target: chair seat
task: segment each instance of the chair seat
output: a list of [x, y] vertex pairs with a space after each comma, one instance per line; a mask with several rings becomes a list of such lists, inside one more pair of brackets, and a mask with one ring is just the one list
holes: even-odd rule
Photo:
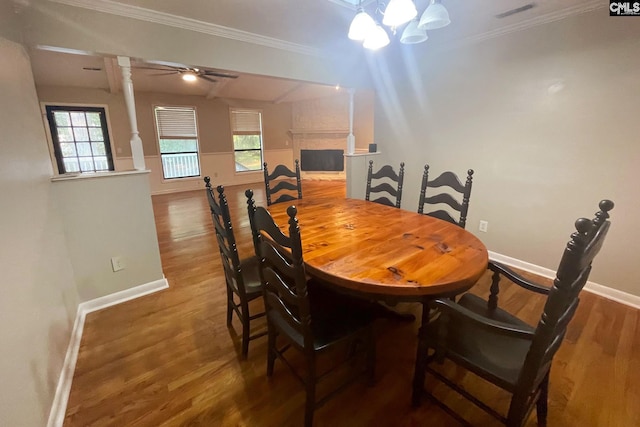
[[[450, 332], [447, 336], [447, 356], [483, 378], [487, 379], [508, 391], [513, 392], [526, 356], [531, 344], [530, 340], [507, 337], [456, 316], [452, 316], [447, 328]], [[458, 304], [483, 316], [487, 315], [487, 302], [474, 294], [466, 294], [461, 297]], [[495, 320], [511, 324], [533, 332], [534, 328], [508, 313], [498, 308], [493, 312], [491, 317]], [[429, 324], [427, 341], [434, 348], [438, 328], [443, 319], [442, 315]]]
[[[330, 345], [366, 329], [376, 318], [373, 306], [366, 301], [337, 293], [329, 289], [313, 279], [308, 285], [309, 300], [312, 319], [312, 327], [314, 339], [314, 350], [321, 350]], [[277, 312], [268, 313], [271, 320], [293, 340], [296, 345], [303, 347], [303, 336], [292, 328]]]
[[366, 328], [376, 319], [375, 306], [364, 300], [338, 293], [329, 289], [316, 280], [312, 280], [308, 285], [313, 323], [312, 326], [315, 338], [314, 346], [318, 351], [330, 344], [338, 341], [343, 338]]
[[261, 295], [262, 291], [262, 285], [259, 274], [259, 260], [257, 256], [253, 256], [245, 259], [241, 260], [240, 265], [246, 292], [248, 298], [253, 299]]

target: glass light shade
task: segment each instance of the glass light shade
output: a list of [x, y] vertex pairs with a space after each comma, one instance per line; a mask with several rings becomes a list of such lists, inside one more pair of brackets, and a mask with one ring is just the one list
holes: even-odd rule
[[450, 20], [448, 12], [445, 7], [441, 4], [432, 2], [427, 8], [422, 15], [418, 26], [426, 30], [431, 30], [441, 28], [446, 26], [450, 24]]
[[419, 28], [417, 19], [413, 19], [407, 26], [403, 32], [400, 39], [401, 43], [406, 44], [414, 44], [423, 42], [427, 40], [428, 38], [426, 30], [422, 28]]
[[182, 75], [182, 79], [189, 82], [193, 82], [196, 81], [197, 77], [196, 76], [194, 73], [188, 72], [189, 73], [185, 73]]
[[406, 23], [417, 16], [417, 10], [412, 0], [391, 0], [385, 10], [382, 24], [392, 27], [397, 27]]
[[368, 34], [363, 43], [363, 47], [367, 49], [374, 50], [381, 48], [388, 45], [390, 41], [389, 37], [386, 31], [377, 23], [373, 30]]
[[376, 24], [372, 17], [366, 13], [363, 9], [359, 9], [358, 13], [355, 16], [350, 25], [348, 36], [351, 40], [363, 41], [371, 31], [375, 28]]

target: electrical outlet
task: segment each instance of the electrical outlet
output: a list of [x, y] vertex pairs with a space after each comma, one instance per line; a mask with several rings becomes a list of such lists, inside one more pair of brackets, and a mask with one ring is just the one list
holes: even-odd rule
[[126, 266], [123, 258], [119, 256], [116, 256], [111, 258], [111, 262], [113, 271], [115, 272], [123, 270]]
[[482, 232], [487, 232], [488, 230], [488, 221], [482, 220], [480, 220], [479, 225], [479, 231]]

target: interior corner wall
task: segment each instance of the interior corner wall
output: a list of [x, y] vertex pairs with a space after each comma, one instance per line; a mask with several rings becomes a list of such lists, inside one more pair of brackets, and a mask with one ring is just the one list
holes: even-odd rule
[[[636, 223], [640, 213], [640, 204], [635, 177], [640, 160], [640, 121], [635, 119], [640, 97], [638, 74], [640, 67], [640, 26], [610, 17], [598, 10], [434, 55], [414, 56], [409, 48], [382, 64], [401, 64], [392, 71], [393, 81], [385, 80], [383, 71], [377, 75], [375, 134], [385, 162], [407, 162], [402, 208], [416, 210], [424, 163], [430, 163], [432, 176], [449, 169], [462, 176], [470, 167], [475, 170], [467, 228], [483, 240], [489, 250], [554, 270], [579, 216], [593, 217], [600, 199], [609, 198], [617, 204], [612, 213], [612, 227], [590, 277], [593, 282], [640, 297], [640, 267], [636, 260], [640, 247], [640, 230]], [[477, 232], [480, 219], [489, 221], [488, 233]]]
[[23, 46], [0, 37], [0, 55], [2, 62], [0, 70], [0, 188], [0, 234], [2, 241], [0, 248], [0, 287], [2, 294], [0, 301], [0, 333], [2, 345], [0, 404], [0, 425], [7, 426], [41, 427], [46, 425], [69, 341], [79, 301], [62, 224], [54, 202], [50, 179], [53, 172], [28, 56]]

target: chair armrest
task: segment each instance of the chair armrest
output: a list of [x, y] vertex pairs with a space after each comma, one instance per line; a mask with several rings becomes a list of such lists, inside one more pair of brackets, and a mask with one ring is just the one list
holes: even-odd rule
[[501, 274], [508, 278], [512, 282], [528, 290], [541, 294], [548, 295], [550, 288], [540, 285], [525, 278], [509, 268], [501, 264], [494, 261], [489, 261], [488, 268], [494, 272]]
[[531, 329], [527, 329], [511, 324], [494, 320], [480, 315], [448, 299], [436, 299], [431, 303], [441, 309], [443, 316], [445, 312], [451, 315], [476, 324], [484, 328], [503, 335], [532, 340], [535, 332]]

